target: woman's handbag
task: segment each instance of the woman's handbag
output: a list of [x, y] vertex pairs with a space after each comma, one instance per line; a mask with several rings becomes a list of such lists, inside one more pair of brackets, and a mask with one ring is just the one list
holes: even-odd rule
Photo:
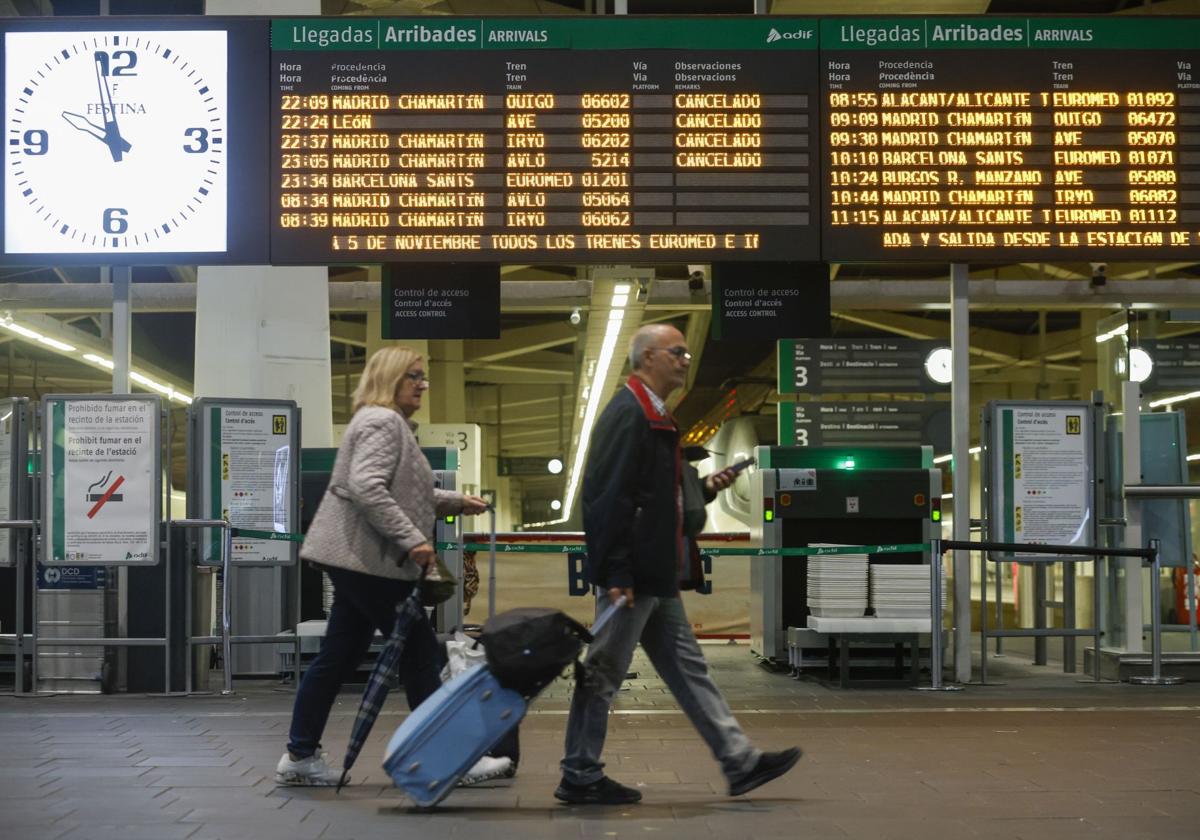
[[444, 563], [440, 554], [436, 554], [434, 563], [429, 567], [421, 585], [422, 604], [427, 607], [435, 606], [449, 600], [455, 593], [459, 584], [451, 571]]

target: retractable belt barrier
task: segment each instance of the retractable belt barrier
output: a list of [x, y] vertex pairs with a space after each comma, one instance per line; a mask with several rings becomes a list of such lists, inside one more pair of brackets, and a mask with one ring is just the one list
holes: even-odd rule
[[[1093, 559], [1115, 557], [1139, 558], [1151, 565], [1153, 585], [1151, 589], [1152, 630], [1152, 675], [1148, 677], [1131, 677], [1130, 683], [1148, 685], [1175, 685], [1181, 682], [1180, 678], [1161, 675], [1161, 624], [1158, 581], [1160, 570], [1160, 544], [1158, 539], [1150, 539], [1148, 548], [1098, 548], [1064, 545], [1030, 544], [982, 541], [938, 540], [934, 540], [935, 551], [938, 555], [949, 550], [979, 551], [992, 562], [1010, 562], [1013, 558], [992, 558], [989, 552], [1053, 555], [1053, 559], [1041, 559], [1034, 557], [1022, 557], [1020, 562], [1085, 562]], [[982, 604], [981, 625], [982, 648], [981, 677], [986, 682], [987, 636], [1062, 636], [1073, 635], [1094, 637], [1094, 679], [1100, 682], [1100, 648], [1101, 632], [1099, 627], [1064, 629], [1009, 630], [987, 631], [987, 621], [986, 601]], [[1099, 617], [1099, 587], [1094, 587], [1094, 616]]]

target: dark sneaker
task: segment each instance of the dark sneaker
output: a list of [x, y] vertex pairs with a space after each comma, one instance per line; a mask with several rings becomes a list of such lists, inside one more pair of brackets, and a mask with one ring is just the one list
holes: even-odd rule
[[729, 796], [739, 796], [749, 792], [789, 771], [798, 761], [802, 755], [801, 748], [794, 747], [783, 751], [764, 753], [753, 768], [741, 777], [730, 780]]
[[603, 777], [597, 781], [586, 785], [577, 785], [563, 779], [554, 793], [556, 799], [569, 804], [588, 804], [621, 805], [638, 803], [642, 798], [641, 792], [633, 788], [622, 785], [608, 777]]

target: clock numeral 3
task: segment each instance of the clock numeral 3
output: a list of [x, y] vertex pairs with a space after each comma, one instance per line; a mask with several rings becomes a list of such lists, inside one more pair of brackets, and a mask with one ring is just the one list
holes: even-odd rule
[[208, 129], [200, 127], [193, 127], [185, 130], [184, 134], [188, 137], [193, 138], [194, 142], [190, 143], [185, 143], [182, 148], [186, 152], [193, 154], [207, 152], [209, 148]]
[[124, 234], [128, 229], [129, 225], [126, 216], [128, 211], [124, 208], [109, 208], [104, 211], [103, 222], [103, 228], [106, 233], [111, 234]]
[[129, 50], [120, 50], [112, 53], [111, 60], [107, 52], [99, 51], [95, 53], [95, 59], [100, 66], [101, 76], [134, 76], [139, 75], [131, 70], [137, 65], [137, 54]]
[[35, 129], [24, 131], [23, 140], [27, 147], [23, 151], [24, 155], [37, 156], [45, 155], [48, 149], [48, 135], [45, 130]]

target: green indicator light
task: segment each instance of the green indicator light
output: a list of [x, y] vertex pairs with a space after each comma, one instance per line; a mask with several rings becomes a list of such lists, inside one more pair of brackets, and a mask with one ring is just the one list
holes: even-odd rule
[[453, 524], [455, 520], [455, 516], [453, 515], [449, 515], [445, 517], [445, 522], [448, 524]]
[[772, 510], [764, 510], [764, 521], [771, 522], [774, 518], [774, 514]]
[[837, 463], [837, 468], [845, 470], [854, 470], [856, 466], [856, 462], [854, 458], [847, 458]]
[[941, 520], [941, 512], [937, 510], [933, 510], [931, 516], [932, 520], [936, 522]]

